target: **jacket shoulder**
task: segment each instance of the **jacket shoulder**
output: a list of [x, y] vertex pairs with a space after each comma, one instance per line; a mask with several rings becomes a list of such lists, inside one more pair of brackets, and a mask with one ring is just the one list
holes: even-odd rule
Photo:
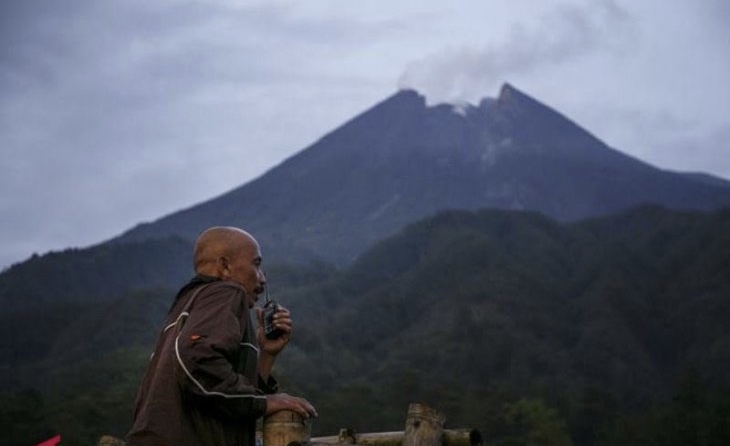
[[205, 288], [200, 290], [198, 294], [193, 301], [196, 307], [206, 307], [210, 306], [217, 307], [221, 305], [231, 305], [234, 310], [238, 314], [245, 305], [246, 297], [246, 292], [243, 286], [231, 281], [225, 281], [221, 280], [204, 285]]
[[245, 294], [245, 290], [242, 286], [235, 282], [231, 281], [223, 280], [207, 283], [207, 291], [213, 292], [216, 291], [229, 291], [229, 292], [234, 290], [239, 291]]

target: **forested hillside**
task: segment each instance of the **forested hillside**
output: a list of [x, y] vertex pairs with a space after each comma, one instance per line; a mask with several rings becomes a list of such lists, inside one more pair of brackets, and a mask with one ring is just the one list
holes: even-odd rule
[[[373, 247], [347, 269], [339, 271], [320, 265], [270, 265], [271, 294], [294, 312], [296, 335], [276, 368], [287, 392], [303, 394], [317, 405], [320, 415], [314, 426], [315, 433], [331, 434], [346, 426], [362, 431], [400, 430], [406, 404], [420, 400], [447, 413], [447, 426], [480, 428], [490, 445], [554, 444], [569, 445], [730, 445], [730, 334], [726, 328], [730, 315], [730, 211], [702, 213], [670, 211], [659, 207], [643, 207], [616, 215], [566, 225], [535, 213], [490, 210], [446, 212], [414, 224]], [[19, 385], [5, 392], [0, 444], [31, 444], [48, 433], [64, 433], [65, 444], [91, 444], [104, 432], [122, 436], [129, 424], [132, 397], [156, 332], [175, 289], [150, 288], [122, 295], [110, 301], [77, 308], [74, 323], [53, 331], [43, 358], [12, 368]]]

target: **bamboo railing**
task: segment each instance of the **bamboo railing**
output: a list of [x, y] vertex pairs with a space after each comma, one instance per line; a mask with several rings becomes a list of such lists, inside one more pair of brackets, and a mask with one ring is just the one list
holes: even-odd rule
[[474, 429], [444, 429], [445, 416], [438, 411], [425, 405], [417, 403], [411, 403], [408, 409], [404, 430], [395, 432], [363, 433], [357, 433], [350, 429], [341, 429], [339, 435], [335, 436], [319, 437], [310, 438], [311, 424], [301, 418], [298, 414], [288, 411], [279, 412], [264, 419], [262, 438], [264, 446], [329, 446], [336, 445], [387, 446], [480, 446], [482, 442], [480, 433]]
[[[310, 438], [311, 423], [302, 419], [300, 415], [290, 411], [281, 411], [265, 418], [263, 424], [263, 431], [258, 434], [257, 443], [266, 446], [323, 446], [344, 445], [367, 446], [482, 446], [481, 434], [476, 429], [444, 429], [445, 417], [438, 411], [420, 403], [411, 403], [408, 409], [404, 430], [393, 432], [358, 433], [348, 428], [341, 429], [338, 435]], [[97, 446], [125, 446], [124, 441], [110, 436], [102, 436]]]

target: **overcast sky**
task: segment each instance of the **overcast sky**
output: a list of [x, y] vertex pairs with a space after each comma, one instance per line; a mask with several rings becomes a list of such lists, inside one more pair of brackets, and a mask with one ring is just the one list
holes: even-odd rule
[[361, 112], [402, 88], [416, 88], [432, 103], [462, 101], [477, 103], [483, 97], [495, 97], [504, 81], [565, 114], [615, 148], [665, 169], [703, 171], [730, 179], [730, 2], [725, 0], [373, 0], [369, 1], [277, 0], [248, 1], [222, 0], [3, 0], [0, 6], [0, 209], [0, 268], [38, 253], [96, 244], [135, 226], [216, 196], [255, 178]]

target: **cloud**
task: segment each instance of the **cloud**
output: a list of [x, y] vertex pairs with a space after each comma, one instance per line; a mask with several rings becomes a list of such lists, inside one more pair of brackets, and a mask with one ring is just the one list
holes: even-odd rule
[[[5, 44], [0, 47], [0, 155], [6, 161], [0, 165], [0, 214], [4, 223], [0, 265], [28, 256], [30, 252], [84, 245], [111, 237], [142, 221], [147, 221], [213, 197], [247, 181], [322, 134], [316, 120], [338, 124], [336, 110], [342, 111], [342, 121], [353, 113], [340, 104], [343, 98], [351, 99], [367, 83], [367, 76], [338, 76], [326, 70], [317, 61], [341, 61], [337, 54], [375, 35], [387, 35], [397, 23], [315, 15], [302, 17], [295, 3], [269, 1], [255, 2], [106, 1], [32, 2], [10, 0], [2, 5], [0, 36]], [[285, 112], [302, 106], [310, 109], [304, 116]]]
[[634, 24], [630, 15], [611, 0], [601, 0], [587, 4], [562, 4], [541, 17], [537, 24], [530, 27], [520, 23], [514, 24], [506, 41], [500, 42], [491, 42], [480, 48], [465, 46], [457, 48], [447, 48], [410, 63], [398, 81], [399, 88], [414, 88], [427, 95], [431, 102], [470, 101], [479, 100], [486, 91], [495, 91], [500, 83], [519, 75], [530, 74], [583, 57], [600, 50], [622, 52], [627, 50], [630, 35], [634, 33]]

